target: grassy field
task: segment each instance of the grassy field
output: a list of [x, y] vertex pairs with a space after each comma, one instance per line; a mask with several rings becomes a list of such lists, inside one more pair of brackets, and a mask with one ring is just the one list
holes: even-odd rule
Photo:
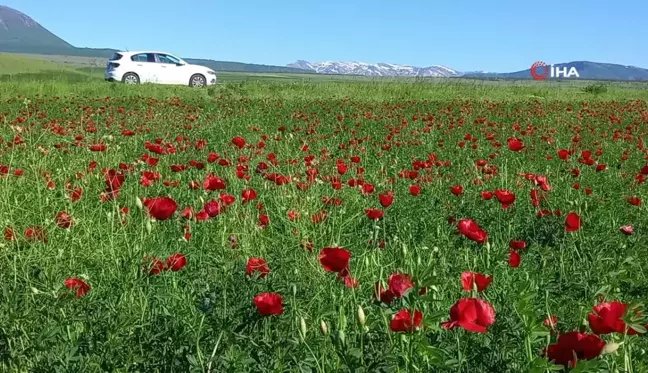
[[646, 204], [648, 97], [642, 84], [535, 84], [447, 80], [413, 81], [291, 81], [240, 79], [206, 89], [105, 83], [93, 70], [48, 69], [48, 63], [25, 74], [0, 77], [0, 230], [0, 372], [551, 372], [576, 364], [572, 372], [648, 372], [645, 301], [648, 293]]

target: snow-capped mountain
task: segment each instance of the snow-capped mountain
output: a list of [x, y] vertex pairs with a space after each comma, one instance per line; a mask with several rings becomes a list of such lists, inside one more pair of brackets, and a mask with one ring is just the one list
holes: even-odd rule
[[448, 67], [440, 66], [419, 67], [403, 65], [384, 63], [346, 62], [327, 61], [327, 62], [312, 63], [307, 61], [300, 60], [296, 62], [288, 65], [288, 67], [299, 68], [323, 74], [360, 75], [369, 76], [432, 77], [447, 77], [460, 76], [461, 73]]

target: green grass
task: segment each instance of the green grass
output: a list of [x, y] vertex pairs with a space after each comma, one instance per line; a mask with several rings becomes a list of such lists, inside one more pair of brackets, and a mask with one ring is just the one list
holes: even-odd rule
[[59, 64], [44, 60], [24, 58], [13, 54], [0, 53], [0, 74], [5, 75], [21, 74], [38, 73], [46, 71], [51, 72], [59, 72], [68, 70], [66, 67]]
[[[648, 290], [646, 244], [646, 185], [637, 178], [646, 162], [639, 140], [647, 138], [648, 108], [645, 84], [613, 84], [587, 89], [589, 83], [489, 82], [458, 80], [302, 80], [284, 76], [221, 74], [225, 83], [206, 89], [149, 85], [133, 86], [105, 83], [95, 71], [51, 73], [44, 69], [8, 78], [0, 84], [0, 146], [0, 222], [0, 229], [12, 227], [18, 241], [0, 239], [0, 372], [548, 372], [551, 365], [540, 352], [557, 338], [543, 323], [548, 314], [558, 316], [557, 331], [593, 331], [587, 319], [593, 306], [604, 300], [644, 304]], [[623, 342], [617, 352], [579, 363], [577, 372], [648, 372], [647, 336], [600, 335], [605, 342]], [[455, 302], [464, 297], [480, 297], [494, 306], [496, 319], [485, 334], [441, 328]], [[360, 284], [350, 289], [336, 274], [325, 271], [318, 258], [321, 248], [341, 246], [351, 253], [349, 272]], [[390, 304], [375, 301], [375, 283], [397, 272], [409, 274], [416, 288]], [[174, 217], [152, 222], [137, 198], [171, 196], [178, 204]], [[235, 202], [207, 221], [187, 220], [180, 215], [187, 206], [198, 212], [223, 192], [234, 196]], [[391, 331], [390, 320], [402, 309], [419, 309], [425, 326], [410, 334]], [[180, 270], [147, 275], [145, 257], [165, 259], [176, 252], [186, 255], [187, 265]], [[282, 294], [284, 307], [280, 316], [261, 317], [252, 299], [264, 291]], [[489, 233], [487, 243], [479, 244], [459, 235], [450, 219], [472, 218]], [[494, 276], [491, 286], [482, 293], [462, 291], [460, 277], [465, 270]], [[126, 178], [115, 201], [102, 201], [107, 169], [122, 170]], [[534, 183], [524, 178], [525, 173], [546, 175], [551, 188], [537, 208], [530, 201]], [[378, 195], [390, 190], [396, 195], [381, 221], [372, 222], [364, 210], [381, 207]], [[246, 262], [253, 257], [265, 258], [271, 272], [264, 278], [246, 275]], [[515, 203], [504, 210], [495, 197], [484, 201], [481, 192], [506, 189], [516, 194]], [[527, 241], [519, 268], [508, 265], [511, 239]], [[68, 278], [82, 278], [91, 288], [82, 298], [63, 285]], [[48, 242], [29, 242], [23, 234], [31, 225], [45, 228]], [[574, 233], [565, 231], [565, 215], [572, 210], [582, 217], [583, 227]], [[226, 181], [225, 190], [203, 191], [203, 181], [212, 173]], [[582, 150], [589, 150], [602, 171], [578, 162]], [[70, 229], [58, 227], [55, 218], [62, 210], [74, 217]], [[176, 151], [165, 155], [152, 154], [145, 145], [157, 142]], [[519, 152], [508, 150], [507, 139], [521, 137], [526, 148]], [[376, 187], [368, 196], [348, 180], [359, 179]], [[648, 323], [645, 316], [625, 315], [635, 329]], [[270, 180], [269, 172], [293, 179], [284, 186]], [[243, 204], [242, 192], [252, 187], [258, 199]], [[574, 148], [569, 161], [559, 160], [558, 149]], [[142, 180], [143, 170], [160, 177], [149, 186]], [[250, 146], [238, 150], [231, 141], [241, 135]], [[618, 228], [631, 223], [635, 233], [626, 237]], [[630, 206], [626, 197], [638, 196], [645, 204]], [[144, 154], [160, 159], [158, 165], [146, 165]], [[106, 144], [107, 151], [91, 152], [91, 144]], [[68, 198], [78, 188], [84, 190], [78, 202]], [[536, 217], [541, 208], [562, 214]], [[338, 159], [348, 166], [347, 174], [339, 175]], [[256, 171], [261, 162], [269, 166], [266, 176]], [[457, 184], [464, 187], [460, 197], [450, 192]], [[172, 172], [173, 165], [188, 165], [183, 172]], [[331, 183], [337, 176], [343, 184], [338, 191]], [[261, 227], [260, 216], [269, 216], [269, 225]], [[420, 196], [410, 193], [413, 185], [421, 186]], [[358, 307], [362, 307], [366, 322], [359, 322]], [[212, 151], [220, 158], [209, 163]], [[303, 249], [310, 240], [314, 251]]]

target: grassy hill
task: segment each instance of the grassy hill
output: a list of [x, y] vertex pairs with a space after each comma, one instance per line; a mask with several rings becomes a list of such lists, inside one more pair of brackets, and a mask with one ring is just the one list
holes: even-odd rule
[[7, 75], [44, 72], [47, 71], [70, 71], [70, 69], [64, 66], [49, 61], [36, 59], [30, 59], [10, 54], [0, 53], [0, 74]]
[[100, 81], [99, 78], [103, 76], [98, 72], [92, 73], [57, 63], [37, 58], [28, 58], [23, 56], [3, 53], [0, 53], [0, 82], [5, 83], [12, 82], [19, 83], [23, 83], [39, 81], [64, 82], [83, 82]]

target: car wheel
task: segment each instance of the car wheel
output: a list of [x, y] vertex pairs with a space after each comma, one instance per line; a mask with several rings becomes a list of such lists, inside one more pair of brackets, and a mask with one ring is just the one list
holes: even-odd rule
[[123, 83], [127, 84], [132, 85], [140, 84], [140, 80], [138, 75], [134, 73], [130, 72], [125, 74], [124, 75], [122, 79]]
[[205, 86], [206, 84], [206, 79], [203, 75], [199, 74], [194, 74], [190, 79], [189, 86], [191, 87], [200, 88]]

